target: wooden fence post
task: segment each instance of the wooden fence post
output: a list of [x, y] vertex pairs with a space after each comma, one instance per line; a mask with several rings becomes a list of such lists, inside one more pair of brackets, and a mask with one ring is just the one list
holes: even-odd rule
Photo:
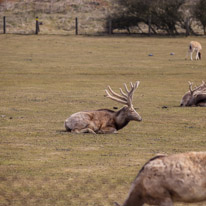
[[149, 14], [148, 21], [148, 33], [150, 37], [151, 35], [151, 14]]
[[39, 24], [38, 17], [36, 17], [36, 35], [38, 35], [39, 29]]
[[186, 20], [186, 36], [189, 36], [190, 33], [189, 28], [189, 17], [187, 17]]
[[3, 19], [3, 33], [6, 34], [6, 16], [4, 16]]
[[78, 18], [76, 16], [75, 21], [75, 34], [78, 35]]
[[108, 26], [108, 32], [110, 36], [113, 32], [112, 31], [112, 21], [113, 20], [109, 19]]

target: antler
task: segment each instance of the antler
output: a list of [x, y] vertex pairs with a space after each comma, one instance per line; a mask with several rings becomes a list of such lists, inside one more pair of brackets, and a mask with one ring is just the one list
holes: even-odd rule
[[192, 95], [193, 91], [192, 88], [193, 82], [188, 81], [189, 85], [189, 90], [191, 93]]
[[188, 81], [189, 85], [189, 89], [192, 95], [195, 91], [196, 91], [200, 89], [201, 91], [203, 89], [204, 90], [206, 85], [204, 81], [201, 82], [203, 83], [199, 86], [197, 87], [196, 85], [195, 89], [192, 89], [193, 82]]
[[136, 81], [134, 85], [132, 82], [130, 82], [131, 90], [129, 91], [126, 84], [124, 82], [125, 93], [120, 87], [120, 91], [121, 95], [118, 94], [112, 90], [110, 86], [108, 86], [109, 91], [108, 93], [108, 90], [105, 90], [106, 93], [108, 98], [109, 98], [120, 103], [127, 105], [130, 107], [132, 107], [132, 103], [134, 91], [136, 90], [140, 83], [138, 80], [137, 83]]

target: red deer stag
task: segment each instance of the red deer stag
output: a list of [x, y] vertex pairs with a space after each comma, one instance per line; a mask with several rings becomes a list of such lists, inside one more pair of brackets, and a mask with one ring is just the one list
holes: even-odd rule
[[189, 91], [185, 93], [185, 94], [182, 98], [180, 105], [181, 106], [200, 106], [205, 107], [206, 105], [206, 84], [203, 80], [202, 83], [199, 87], [197, 87], [194, 89], [192, 89], [192, 87], [193, 83], [189, 82]]
[[131, 83], [131, 90], [129, 91], [125, 83], [124, 85], [125, 89], [125, 93], [120, 87], [121, 96], [113, 91], [109, 85], [108, 87], [109, 91], [105, 90], [108, 98], [109, 98], [117, 102], [124, 104], [125, 106], [118, 111], [117, 112], [107, 109], [102, 109], [91, 111], [84, 111], [75, 113], [70, 116], [65, 122], [65, 126], [66, 130], [70, 132], [81, 133], [99, 133], [97, 134], [106, 133], [116, 133], [118, 129], [119, 130], [126, 126], [129, 122], [133, 120], [136, 121], [141, 121], [142, 119], [138, 113], [135, 110], [132, 104], [133, 96], [134, 92], [137, 88], [140, 82], [138, 80], [135, 84]]
[[141, 206], [145, 204], [160, 206], [173, 206], [173, 202], [177, 202], [192, 203], [206, 201], [206, 152], [188, 152], [190, 153], [185, 153], [170, 155], [159, 155], [151, 159], [142, 167], [133, 183], [128, 197], [122, 206]]

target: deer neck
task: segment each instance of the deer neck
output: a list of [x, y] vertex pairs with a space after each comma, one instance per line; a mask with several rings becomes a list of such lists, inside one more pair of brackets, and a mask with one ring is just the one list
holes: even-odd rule
[[127, 115], [126, 109], [124, 106], [123, 108], [116, 112], [114, 119], [115, 117], [115, 125], [117, 130], [119, 130], [126, 126], [129, 122], [131, 120], [128, 120]]

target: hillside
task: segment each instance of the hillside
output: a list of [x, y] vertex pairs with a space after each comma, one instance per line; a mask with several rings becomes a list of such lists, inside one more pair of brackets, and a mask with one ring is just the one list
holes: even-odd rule
[[[41, 23], [40, 30], [41, 34], [74, 34], [75, 30], [75, 18], [78, 17], [79, 23], [79, 33], [84, 34], [92, 34], [100, 32], [104, 32], [105, 22], [105, 17], [111, 12], [115, 9], [115, 5], [114, 1], [108, 0], [42, 0], [5, 0], [0, 2], [0, 14], [1, 18], [6, 15], [7, 25], [7, 33], [22, 33], [29, 34], [34, 33], [35, 29], [35, 17], [38, 16]], [[0, 27], [2, 31], [2, 21], [0, 21]]]
[[[38, 15], [39, 21], [43, 23], [40, 27], [40, 34], [75, 34], [75, 18], [78, 17], [78, 24], [79, 34], [96, 34], [105, 32], [105, 28], [106, 16], [112, 13], [116, 10], [118, 5], [116, 0], [0, 0], [0, 16], [1, 20], [6, 15], [6, 26], [7, 24], [6, 32], [9, 33], [27, 34], [31, 34], [35, 33], [35, 19]], [[185, 6], [189, 9], [190, 7], [194, 5], [197, 0], [186, 0]], [[4, 32], [3, 31], [3, 22], [4, 21], [0, 20], [0, 33]], [[143, 26], [140, 26], [142, 31], [148, 31], [148, 27], [143, 24]], [[195, 22], [194, 27], [200, 27]], [[196, 31], [201, 31], [201, 29], [197, 28]]]

